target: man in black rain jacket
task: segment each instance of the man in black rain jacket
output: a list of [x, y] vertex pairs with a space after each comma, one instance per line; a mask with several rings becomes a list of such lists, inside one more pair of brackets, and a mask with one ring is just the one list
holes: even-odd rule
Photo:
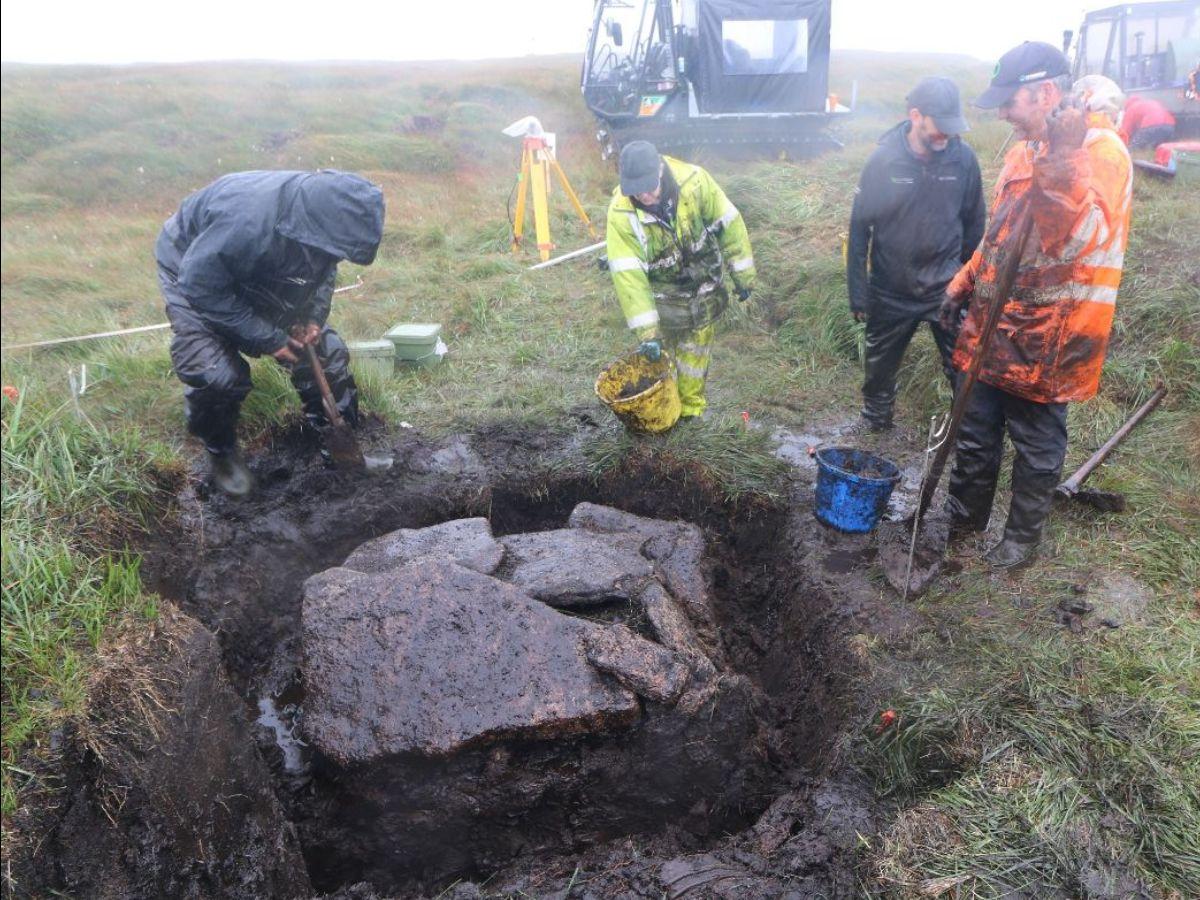
[[957, 86], [947, 78], [926, 78], [908, 95], [908, 119], [884, 134], [862, 173], [852, 207], [847, 255], [847, 274], [850, 308], [856, 320], [867, 322], [862, 416], [869, 429], [881, 431], [892, 427], [898, 365], [920, 322], [929, 322], [950, 386], [956, 382], [950, 362], [956, 336], [938, 325], [938, 310], [946, 285], [972, 254], [983, 236], [986, 216], [979, 165], [973, 151], [957, 136], [969, 128], [962, 116]]
[[273, 171], [228, 174], [185, 199], [177, 212], [165, 222], [155, 248], [160, 285], [173, 332], [170, 358], [183, 384], [188, 430], [205, 444], [219, 488], [238, 496], [252, 489], [250, 474], [237, 451], [236, 428], [240, 407], [251, 388], [250, 368], [243, 356], [271, 355], [288, 369], [311, 423], [325, 424], [320, 392], [306, 358], [305, 344], [315, 345], [340, 412], [352, 425], [357, 422], [357, 388], [348, 367], [349, 353], [341, 338], [327, 325], [338, 264], [342, 259], [366, 266], [374, 260], [382, 235], [384, 204], [381, 190], [360, 176], [327, 169], [319, 172]]

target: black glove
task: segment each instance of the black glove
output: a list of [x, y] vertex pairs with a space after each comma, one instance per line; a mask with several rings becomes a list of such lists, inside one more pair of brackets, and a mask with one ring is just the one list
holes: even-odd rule
[[938, 323], [943, 330], [952, 333], [956, 333], [960, 325], [960, 316], [967, 303], [968, 295], [956, 298], [947, 293], [943, 299], [938, 311]]
[[738, 301], [743, 303], [750, 298], [752, 291], [747, 288], [737, 288], [736, 294], [737, 294]]
[[639, 346], [637, 352], [646, 359], [651, 362], [658, 362], [662, 355], [662, 343], [660, 339], [654, 338], [643, 341]]

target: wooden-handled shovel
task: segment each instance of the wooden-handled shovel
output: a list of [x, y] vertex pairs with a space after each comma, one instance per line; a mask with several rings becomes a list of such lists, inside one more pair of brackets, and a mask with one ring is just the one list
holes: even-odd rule
[[338, 409], [315, 348], [312, 344], [306, 344], [305, 347], [309, 362], [320, 391], [324, 408], [331, 425], [325, 436], [325, 446], [337, 468], [356, 469], [365, 469], [364, 457], [352, 428], [344, 421]]

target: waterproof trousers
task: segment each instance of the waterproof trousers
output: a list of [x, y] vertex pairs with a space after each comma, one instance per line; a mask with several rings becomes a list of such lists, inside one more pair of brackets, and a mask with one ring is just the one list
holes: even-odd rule
[[[170, 351], [174, 371], [184, 384], [185, 415], [189, 432], [201, 440], [209, 452], [220, 455], [227, 454], [236, 447], [236, 430], [241, 404], [252, 388], [249, 364], [230, 341], [212, 330], [179, 292], [173, 274], [160, 266], [159, 279], [173, 333]], [[357, 388], [349, 368], [349, 352], [344, 342], [334, 330], [325, 325], [316, 348], [340, 414], [352, 425], [358, 422]], [[291, 382], [301, 397], [308, 420], [318, 426], [327, 424], [319, 388], [310, 367], [303, 356], [299, 364], [290, 367]]]
[[677, 381], [681, 402], [681, 418], [697, 417], [703, 414], [707, 406], [705, 387], [715, 333], [715, 324], [710, 324], [699, 329], [677, 332], [665, 331], [664, 342], [676, 361]]
[[1176, 125], [1164, 124], [1140, 128], [1133, 133], [1129, 143], [1130, 149], [1155, 148], [1160, 144], [1172, 141], [1175, 136]]
[[[866, 327], [864, 361], [865, 378], [862, 386], [863, 404], [862, 417], [874, 428], [887, 428], [892, 425], [897, 388], [897, 373], [904, 354], [923, 319], [915, 317], [897, 317], [884, 314], [872, 314], [867, 321]], [[954, 351], [955, 335], [946, 331], [935, 321], [929, 321], [929, 325], [941, 359], [943, 370], [953, 390], [957, 374], [950, 363]]]
[[979, 531], [987, 527], [1002, 459], [1004, 434], [1006, 430], [1014, 446], [1015, 456], [1012, 472], [1012, 498], [1004, 536], [1022, 545], [1040, 541], [1044, 522], [1060, 479], [1067, 446], [1067, 403], [1042, 403], [1025, 399], [979, 381], [971, 392], [957, 440], [954, 464], [950, 478], [947, 508], [954, 524]]

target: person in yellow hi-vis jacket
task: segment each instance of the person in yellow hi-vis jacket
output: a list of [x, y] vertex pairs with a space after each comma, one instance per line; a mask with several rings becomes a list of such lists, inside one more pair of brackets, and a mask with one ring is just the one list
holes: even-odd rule
[[706, 407], [705, 386], [716, 322], [729, 304], [723, 273], [727, 269], [740, 302], [748, 299], [754, 286], [755, 270], [749, 235], [740, 213], [705, 169], [661, 154], [646, 140], [628, 143], [620, 152], [620, 179], [607, 212], [607, 258], [616, 293], [627, 323], [640, 340], [639, 353], [655, 362], [666, 347], [675, 357], [683, 420], [703, 416]]

